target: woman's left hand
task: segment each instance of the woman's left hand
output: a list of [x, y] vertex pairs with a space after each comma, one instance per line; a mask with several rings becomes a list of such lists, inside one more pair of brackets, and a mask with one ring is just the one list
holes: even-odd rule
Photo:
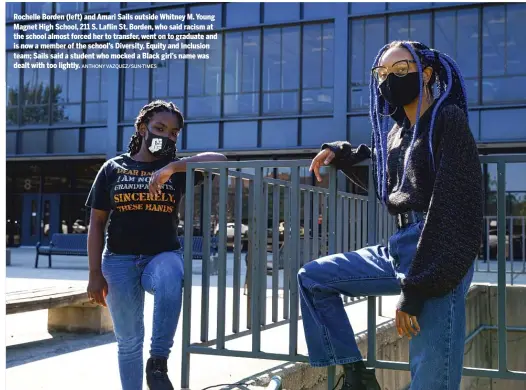
[[149, 193], [153, 195], [160, 194], [162, 189], [162, 185], [167, 182], [174, 173], [173, 165], [169, 164], [164, 167], [156, 171], [151, 175], [149, 185]]
[[398, 310], [396, 312], [396, 326], [399, 336], [407, 336], [410, 340], [412, 337], [412, 335], [417, 336], [420, 331], [420, 327], [417, 320], [416, 316], [412, 316], [402, 311]]

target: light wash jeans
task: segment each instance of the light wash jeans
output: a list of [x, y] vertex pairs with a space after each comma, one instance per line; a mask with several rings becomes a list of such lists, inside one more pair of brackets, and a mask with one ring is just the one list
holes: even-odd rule
[[[399, 230], [390, 238], [388, 248], [381, 246], [367, 247], [354, 252], [330, 255], [308, 263], [298, 272], [298, 277], [303, 325], [309, 353], [310, 364], [315, 367], [344, 364], [362, 360], [349, 319], [345, 311], [340, 294], [351, 296], [369, 296], [398, 295], [401, 291], [400, 280], [404, 278], [414, 257], [424, 222], [418, 222]], [[450, 390], [459, 389], [463, 364], [465, 333], [465, 300], [473, 275], [473, 266], [460, 283], [449, 295], [427, 300], [418, 319], [422, 331], [410, 341], [411, 390]]]
[[156, 255], [124, 255], [114, 254], [106, 250], [103, 254], [102, 269], [103, 274], [108, 284], [108, 293], [106, 300], [114, 325], [114, 330], [118, 345], [118, 359], [122, 390], [143, 390], [143, 352], [144, 330], [144, 307], [145, 291], [154, 295], [153, 326], [150, 355], [157, 357], [168, 357], [172, 346], [181, 309], [183, 280], [183, 255], [181, 251], [162, 252]]

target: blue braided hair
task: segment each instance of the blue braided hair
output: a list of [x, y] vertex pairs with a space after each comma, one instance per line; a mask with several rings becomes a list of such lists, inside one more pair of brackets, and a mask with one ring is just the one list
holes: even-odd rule
[[[432, 111], [429, 132], [430, 165], [435, 169], [435, 165], [433, 145], [433, 130], [435, 121], [440, 108], [445, 106], [445, 102], [456, 105], [463, 110], [468, 121], [468, 115], [467, 96], [465, 83], [458, 66], [452, 58], [445, 54], [430, 48], [420, 42], [406, 41], [395, 41], [381, 48], [373, 63], [373, 67], [377, 66], [383, 54], [391, 48], [398, 47], [404, 48], [410, 52], [415, 62], [419, 75], [419, 81], [420, 87], [415, 124], [413, 134], [409, 147], [408, 156], [404, 161], [404, 168], [400, 188], [405, 183], [408, 161], [410, 161], [415, 141], [420, 134], [418, 127], [423, 95], [423, 69], [430, 66], [433, 70], [433, 75], [427, 85], [430, 94], [435, 96], [437, 100]], [[388, 190], [387, 185], [387, 136], [389, 132], [389, 121], [390, 117], [398, 121], [405, 118], [402, 107], [392, 107], [381, 95], [378, 89], [379, 83], [371, 73], [370, 86], [370, 117], [373, 131], [371, 136], [373, 167], [376, 195], [383, 204], [387, 203]], [[432, 92], [434, 87], [437, 93]]]

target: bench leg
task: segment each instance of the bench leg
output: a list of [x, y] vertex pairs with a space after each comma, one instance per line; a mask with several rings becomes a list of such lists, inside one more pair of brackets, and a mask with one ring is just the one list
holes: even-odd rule
[[109, 311], [107, 308], [90, 303], [81, 304], [49, 309], [48, 312], [48, 332], [55, 332], [84, 333], [94, 333], [101, 334], [113, 331], [113, 325]]
[[37, 251], [35, 261], [35, 268], [39, 268], [38, 267], [39, 254]]
[[48, 268], [51, 268], [52, 266], [52, 258], [51, 254], [49, 254], [48, 259]]

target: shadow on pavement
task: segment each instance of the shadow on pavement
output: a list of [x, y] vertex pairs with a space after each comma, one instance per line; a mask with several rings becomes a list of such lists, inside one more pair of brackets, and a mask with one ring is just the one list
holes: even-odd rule
[[53, 333], [51, 339], [42, 340], [9, 346], [6, 349], [6, 369], [29, 363], [61, 355], [86, 349], [100, 346], [116, 342], [115, 337], [113, 333], [107, 333], [102, 335], [90, 334], [83, 335], [62, 333]]

